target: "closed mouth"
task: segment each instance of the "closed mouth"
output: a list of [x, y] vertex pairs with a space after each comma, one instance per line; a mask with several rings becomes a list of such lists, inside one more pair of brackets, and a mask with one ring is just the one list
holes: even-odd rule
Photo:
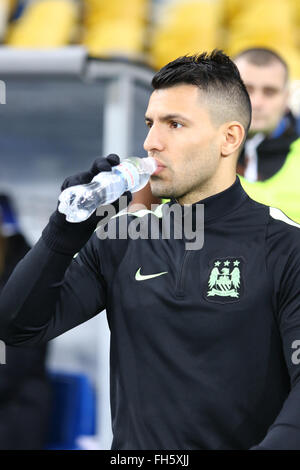
[[164, 169], [165, 168], [167, 167], [162, 163], [156, 159], [155, 158], [157, 166], [157, 167], [154, 173], [152, 174], [154, 175], [158, 173]]
[[155, 175], [159, 173], [165, 168], [166, 168], [164, 165], [158, 164], [156, 169], [155, 172], [151, 175]]

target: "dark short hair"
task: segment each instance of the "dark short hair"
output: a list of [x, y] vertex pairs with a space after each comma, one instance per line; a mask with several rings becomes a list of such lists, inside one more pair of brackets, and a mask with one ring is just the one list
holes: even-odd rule
[[266, 66], [275, 62], [279, 62], [283, 67], [285, 71], [285, 83], [288, 79], [289, 73], [288, 66], [286, 62], [278, 53], [271, 49], [267, 48], [259, 47], [254, 48], [249, 48], [244, 50], [240, 52], [234, 57], [234, 62], [238, 59], [243, 58], [247, 60], [247, 62], [257, 66]]
[[154, 76], [152, 80], [152, 85], [155, 90], [165, 88], [171, 87], [182, 84], [188, 84], [197, 86], [203, 92], [207, 95], [209, 103], [211, 103], [212, 117], [217, 119], [221, 123], [230, 120], [238, 120], [244, 127], [247, 135], [250, 126], [251, 118], [251, 102], [246, 88], [240, 76], [238, 68], [230, 58], [220, 50], [215, 49], [210, 53], [204, 52], [200, 54], [180, 57], [161, 68]]

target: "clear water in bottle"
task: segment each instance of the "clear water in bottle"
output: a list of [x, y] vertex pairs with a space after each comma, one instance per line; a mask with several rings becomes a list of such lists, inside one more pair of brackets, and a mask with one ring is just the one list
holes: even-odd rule
[[80, 222], [87, 219], [100, 205], [106, 205], [115, 201], [126, 191], [136, 192], [144, 187], [147, 183], [151, 175], [155, 170], [157, 166], [156, 161], [150, 157], [145, 158], [133, 157], [128, 157], [118, 165], [114, 166], [110, 172], [101, 172], [93, 178], [92, 182], [85, 184], [72, 186], [64, 190], [59, 197], [60, 204], [58, 210], [66, 215], [66, 220], [70, 222]]

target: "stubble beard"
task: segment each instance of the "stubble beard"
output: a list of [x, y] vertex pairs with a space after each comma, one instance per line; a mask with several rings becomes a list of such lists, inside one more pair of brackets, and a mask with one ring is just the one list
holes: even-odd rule
[[198, 189], [199, 185], [201, 185], [201, 182], [194, 182], [194, 184], [187, 185], [184, 182], [190, 180], [187, 178], [185, 178], [183, 183], [177, 182], [176, 181], [170, 182], [165, 182], [157, 176], [151, 178], [150, 185], [153, 196], [166, 199], [173, 198], [179, 200], [186, 197], [189, 193], [193, 192]]
[[174, 193], [174, 189], [172, 185], [171, 187], [171, 183], [167, 183], [162, 180], [157, 176], [152, 176], [151, 179], [150, 183], [151, 191], [154, 197], [163, 198], [169, 198], [174, 197], [173, 195]]

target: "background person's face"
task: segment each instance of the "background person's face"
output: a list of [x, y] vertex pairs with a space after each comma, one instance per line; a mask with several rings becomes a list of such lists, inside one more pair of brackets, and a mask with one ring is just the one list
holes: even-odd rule
[[208, 183], [215, 173], [220, 159], [220, 130], [212, 124], [208, 109], [201, 102], [201, 93], [197, 87], [192, 85], [180, 85], [169, 88], [156, 90], [151, 95], [146, 113], [146, 123], [149, 127], [149, 132], [143, 146], [150, 156], [155, 158], [165, 167], [150, 179], [151, 189], [154, 196], [179, 198], [183, 196], [190, 195], [189, 199], [197, 199], [197, 194], [201, 185]]
[[265, 66], [257, 66], [247, 62], [246, 58], [240, 58], [235, 62], [240, 72], [241, 77], [245, 84], [250, 97], [252, 108], [252, 120], [250, 128], [250, 133], [261, 132], [269, 133], [274, 130], [285, 113], [287, 108], [288, 94], [287, 85], [285, 79], [285, 71], [283, 66], [278, 62], [274, 62]]

